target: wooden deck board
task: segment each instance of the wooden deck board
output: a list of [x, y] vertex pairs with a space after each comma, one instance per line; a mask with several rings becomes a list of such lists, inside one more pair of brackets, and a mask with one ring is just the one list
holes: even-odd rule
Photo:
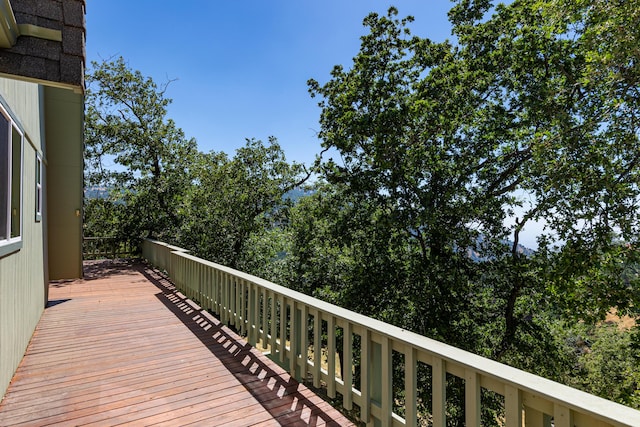
[[243, 426], [352, 425], [345, 417], [240, 338], [232, 331], [178, 293], [166, 279], [151, 269], [139, 264], [103, 261], [87, 263], [84, 280], [50, 284], [50, 305], [45, 311], [24, 357], [0, 406], [0, 426], [81, 425], [105, 426], [124, 425], [228, 425]]

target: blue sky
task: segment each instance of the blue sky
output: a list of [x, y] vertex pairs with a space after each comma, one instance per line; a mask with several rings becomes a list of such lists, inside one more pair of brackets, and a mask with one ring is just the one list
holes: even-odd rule
[[174, 100], [169, 109], [169, 115], [188, 137], [196, 138], [200, 151], [224, 151], [230, 154], [245, 143], [245, 138], [254, 138], [266, 141], [270, 135], [277, 137], [289, 160], [310, 164], [320, 150], [320, 143], [316, 136], [320, 111], [316, 100], [309, 97], [306, 82], [310, 77], [325, 83], [334, 65], [339, 64], [349, 67], [359, 48], [359, 37], [366, 33], [361, 21], [371, 11], [385, 14], [391, 4], [398, 8], [400, 17], [413, 14], [415, 21], [410, 27], [414, 34], [440, 41], [451, 37], [447, 12], [453, 4], [448, 0], [399, 0], [394, 3], [370, 0], [251, 0], [241, 1], [187, 0], [178, 1], [150, 0], [88, 0], [87, 5], [87, 58], [89, 62], [122, 55], [130, 66], [159, 83], [176, 78], [170, 85], [166, 95]]

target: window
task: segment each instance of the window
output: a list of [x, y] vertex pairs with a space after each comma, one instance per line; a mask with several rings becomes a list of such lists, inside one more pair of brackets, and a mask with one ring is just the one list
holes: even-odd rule
[[36, 166], [35, 189], [35, 219], [37, 222], [42, 220], [42, 158], [40, 154], [36, 152], [36, 161], [35, 168]]
[[23, 135], [5, 111], [0, 107], [0, 256], [20, 248], [22, 229], [22, 178]]

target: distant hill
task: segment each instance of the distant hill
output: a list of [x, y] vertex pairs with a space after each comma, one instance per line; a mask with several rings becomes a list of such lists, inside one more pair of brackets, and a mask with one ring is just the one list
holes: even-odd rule
[[[85, 188], [84, 193], [84, 197], [87, 199], [95, 199], [99, 198], [104, 199], [109, 197], [110, 190], [108, 187], [100, 186], [90, 186]], [[314, 194], [316, 190], [309, 190], [299, 187], [298, 187], [286, 192], [282, 199], [289, 200], [296, 204], [300, 199]], [[467, 254], [472, 260], [477, 262], [486, 261], [488, 257], [484, 257], [473, 248], [467, 248]], [[534, 254], [535, 251], [522, 245], [518, 245], [518, 252], [528, 257]], [[482, 245], [483, 238], [481, 235], [478, 239], [478, 246]], [[509, 247], [513, 244], [508, 241], [504, 241]]]
[[283, 197], [286, 200], [290, 200], [295, 203], [301, 198], [304, 197], [309, 196], [315, 193], [315, 190], [306, 190], [303, 188], [297, 187], [287, 192]]
[[84, 188], [84, 197], [87, 199], [103, 199], [108, 198], [110, 190], [109, 188], [101, 186], [89, 186]]
[[[485, 261], [489, 258], [483, 256], [474, 249], [472, 248], [468, 248], [467, 251], [468, 256], [474, 261], [478, 262]], [[535, 252], [535, 250], [526, 247], [518, 243], [517, 248], [518, 253], [522, 254], [526, 257], [532, 256]], [[509, 241], [502, 242], [510, 248], [513, 244], [513, 242]], [[478, 239], [478, 245], [482, 244], [483, 239], [482, 235]]]

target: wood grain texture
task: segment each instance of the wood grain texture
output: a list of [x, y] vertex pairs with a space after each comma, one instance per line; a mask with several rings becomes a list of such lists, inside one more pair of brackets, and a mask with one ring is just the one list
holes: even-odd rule
[[173, 285], [157, 272], [143, 265], [124, 261], [96, 261], [85, 264], [85, 279], [50, 284], [50, 301], [4, 399], [0, 405], [0, 426], [79, 425], [110, 426], [119, 425], [228, 425], [243, 426], [352, 425], [344, 416], [248, 344], [214, 317], [174, 290]]

